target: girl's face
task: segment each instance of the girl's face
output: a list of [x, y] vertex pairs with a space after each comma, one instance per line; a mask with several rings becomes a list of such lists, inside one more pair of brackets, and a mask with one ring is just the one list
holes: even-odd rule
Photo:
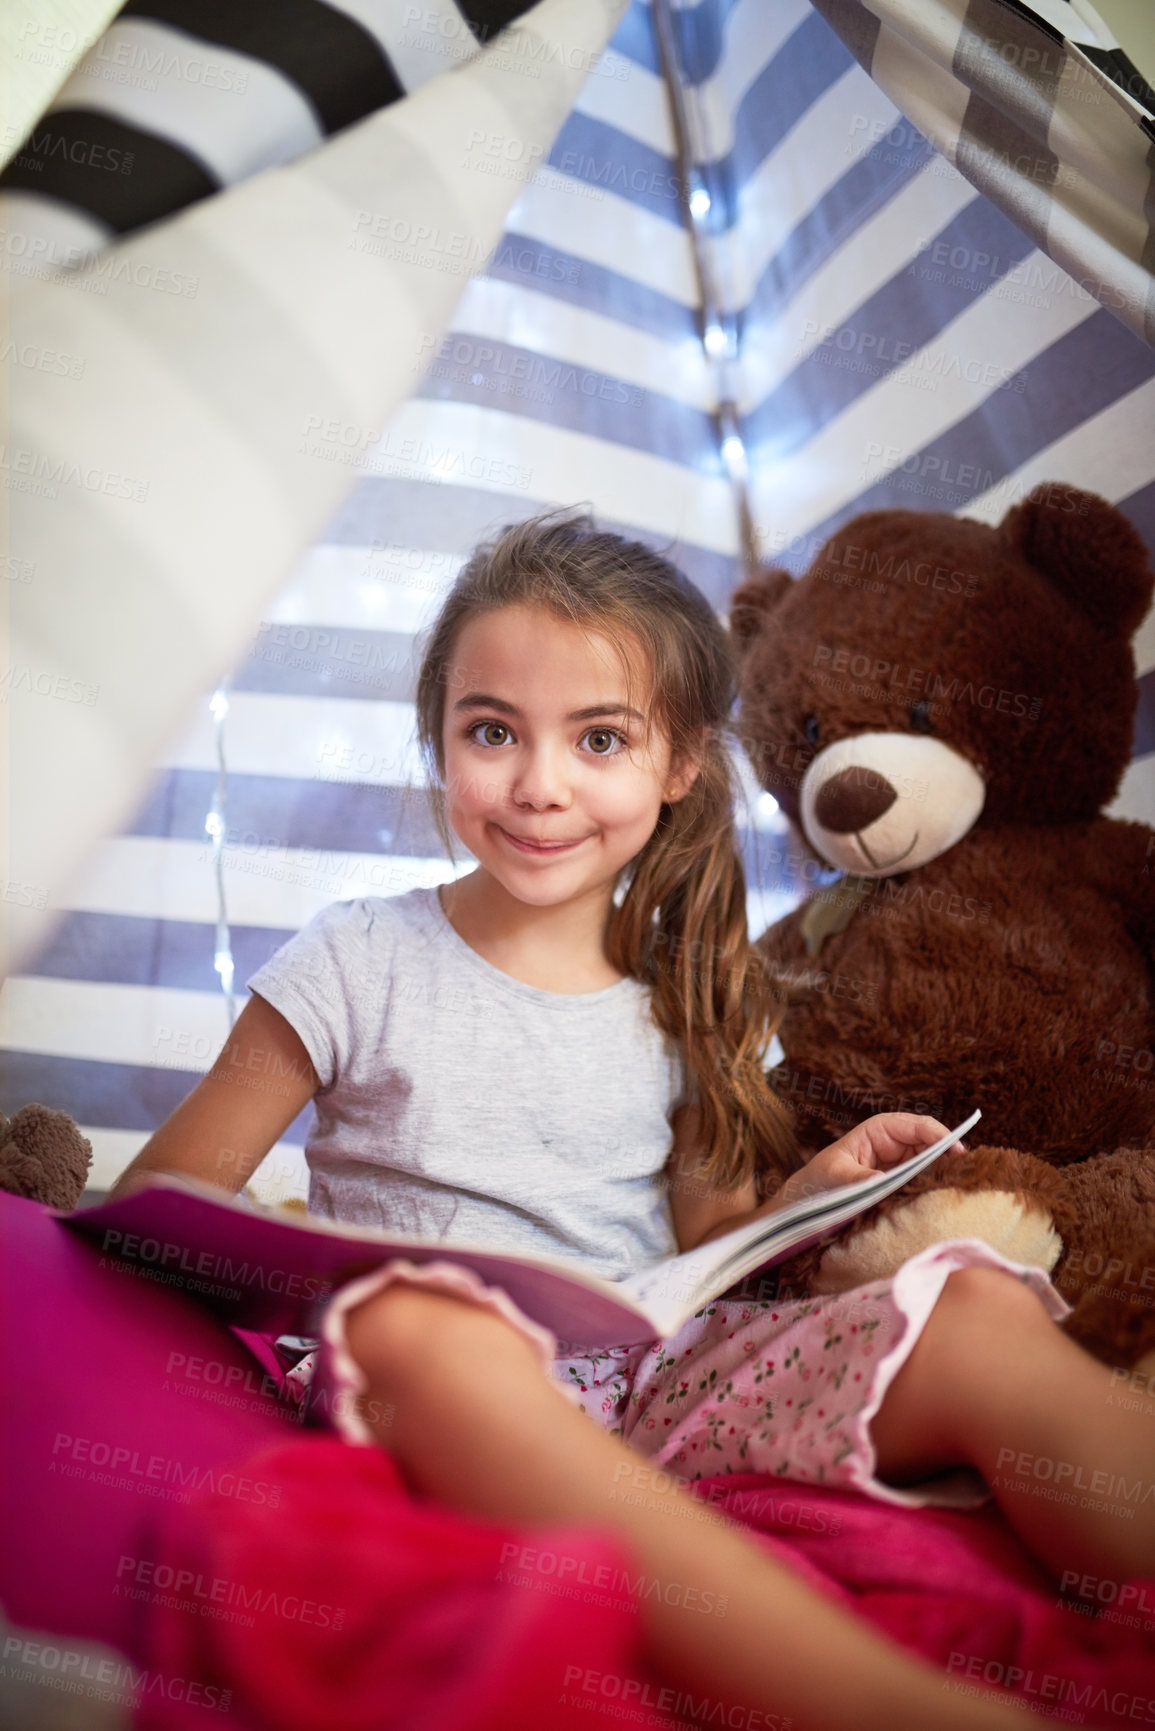
[[[622, 868], [635, 858], [653, 833], [662, 803], [681, 798], [693, 782], [697, 767], [673, 770], [669, 740], [655, 725], [647, 747], [643, 714], [629, 709], [618, 656], [605, 637], [590, 636], [538, 606], [518, 604], [479, 615], [462, 627], [446, 675], [444, 745], [447, 815], [456, 834], [486, 870], [520, 901], [545, 907], [604, 889], [608, 897]], [[634, 703], [644, 701], [648, 680], [638, 645], [626, 644], [636, 685]]]

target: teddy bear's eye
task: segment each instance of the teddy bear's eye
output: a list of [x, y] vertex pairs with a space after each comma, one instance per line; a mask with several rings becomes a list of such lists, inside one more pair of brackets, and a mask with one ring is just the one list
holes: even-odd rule
[[820, 726], [817, 718], [812, 714], [806, 716], [803, 723], [803, 731], [806, 742], [811, 745], [815, 745], [819, 742], [820, 734]]
[[921, 733], [930, 733], [932, 729], [932, 713], [930, 703], [926, 700], [918, 700], [911, 707], [909, 713], [909, 719], [912, 730]]

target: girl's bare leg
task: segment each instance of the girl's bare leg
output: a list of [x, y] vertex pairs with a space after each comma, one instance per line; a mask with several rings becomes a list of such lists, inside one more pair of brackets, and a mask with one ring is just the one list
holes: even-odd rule
[[[494, 1314], [416, 1286], [393, 1285], [349, 1312], [349, 1347], [368, 1379], [367, 1413], [393, 1411], [374, 1431], [417, 1491], [480, 1517], [525, 1523], [570, 1523], [613, 1528], [625, 1542], [635, 1570], [660, 1586], [639, 1603], [648, 1658], [666, 1681], [717, 1704], [788, 1716], [807, 1731], [1023, 1731], [1024, 1711], [985, 1694], [981, 1700], [950, 1692], [931, 1665], [908, 1656], [816, 1593], [709, 1509], [676, 1487], [629, 1502], [620, 1499], [642, 1459], [573, 1406], [548, 1377], [525, 1339]], [[720, 1598], [728, 1600], [725, 1618], [702, 1610]]]
[[1148, 1411], [1118, 1400], [1120, 1380], [1061, 1332], [1032, 1291], [1011, 1273], [974, 1266], [952, 1274], [908, 1360], [894, 1380], [872, 1425], [881, 1479], [898, 1484], [913, 1482], [965, 1461], [987, 1479], [1004, 1514], [1030, 1548], [1060, 1576], [1076, 1571], [1120, 1580], [1155, 1571], [1155, 1400], [1147, 1396]]

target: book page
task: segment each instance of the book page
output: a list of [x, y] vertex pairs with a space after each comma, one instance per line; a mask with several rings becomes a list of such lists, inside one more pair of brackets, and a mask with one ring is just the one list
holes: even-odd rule
[[927, 1168], [976, 1124], [981, 1114], [977, 1109], [957, 1128], [906, 1161], [853, 1182], [802, 1199], [777, 1212], [740, 1227], [689, 1252], [664, 1261], [620, 1283], [622, 1289], [653, 1319], [661, 1338], [673, 1333], [694, 1311], [756, 1269], [783, 1260], [811, 1246]]

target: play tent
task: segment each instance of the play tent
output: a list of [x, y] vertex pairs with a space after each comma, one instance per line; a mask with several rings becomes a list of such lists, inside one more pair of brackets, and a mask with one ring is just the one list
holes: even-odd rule
[[[69, 1110], [95, 1145], [94, 1185], [104, 1187], [216, 1056], [251, 972], [324, 903], [451, 876], [430, 820], [411, 738], [416, 639], [468, 550], [484, 532], [553, 504], [589, 501], [602, 520], [670, 550], [719, 609], [755, 560], [801, 570], [840, 521], [880, 504], [958, 511], [995, 521], [1040, 479], [1075, 482], [1117, 502], [1155, 547], [1155, 300], [1152, 295], [1152, 92], [1083, 0], [543, 0], [530, 11], [508, 0], [132, 1], [92, 40], [30, 22], [16, 58], [57, 67], [58, 88], [0, 177], [0, 240], [12, 294], [10, 431], [4, 457], [11, 643], [2, 709], [10, 774], [2, 1110], [35, 1098]], [[781, 817], [746, 772], [744, 834], [754, 931], [796, 898]], [[1155, 627], [1138, 640], [1142, 697], [1134, 760], [1114, 810], [1155, 816]], [[269, 1198], [302, 1191], [301, 1121], [262, 1169]]]

